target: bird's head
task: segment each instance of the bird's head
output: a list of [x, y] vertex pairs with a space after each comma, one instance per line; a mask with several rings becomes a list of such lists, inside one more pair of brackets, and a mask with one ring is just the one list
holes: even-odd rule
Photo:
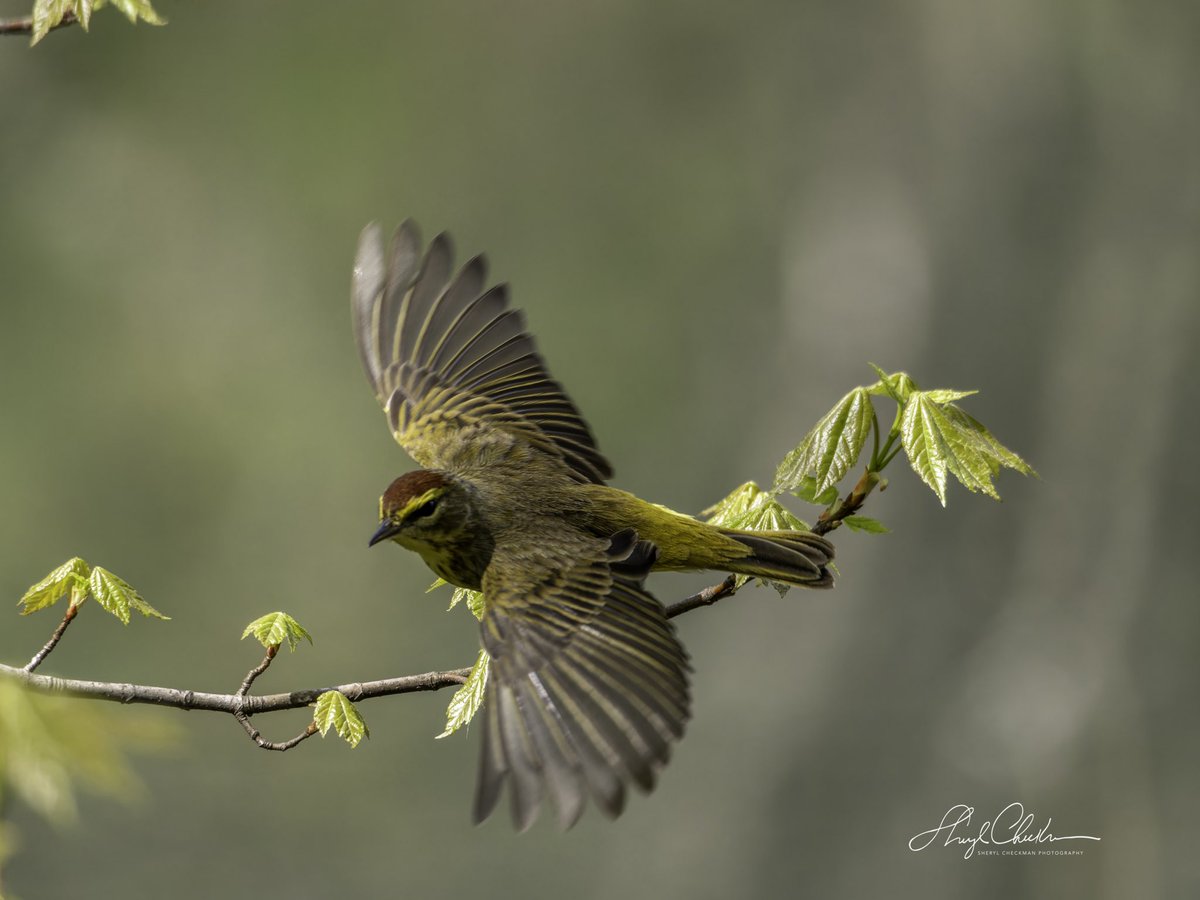
[[404, 475], [394, 480], [380, 498], [380, 525], [369, 542], [370, 547], [389, 538], [411, 550], [421, 552], [438, 547], [461, 533], [471, 513], [471, 506], [466, 491], [460, 483], [437, 471], [419, 470]]

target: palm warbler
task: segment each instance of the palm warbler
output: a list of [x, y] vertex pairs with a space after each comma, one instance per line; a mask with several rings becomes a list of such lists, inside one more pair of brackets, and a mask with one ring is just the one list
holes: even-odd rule
[[423, 468], [395, 479], [381, 496], [379, 526], [369, 544], [389, 539], [418, 554], [437, 575], [454, 585], [483, 592], [482, 644], [492, 658], [482, 717], [482, 748], [473, 815], [479, 823], [494, 809], [505, 781], [510, 781], [512, 817], [517, 829], [528, 828], [548, 794], [563, 828], [576, 822], [588, 794], [610, 818], [622, 811], [627, 783], [649, 792], [690, 714], [689, 661], [660, 603], [642, 587], [650, 570], [719, 570], [807, 587], [830, 587], [833, 548], [824, 538], [802, 531], [747, 532], [714, 527], [604, 484], [613, 472], [576, 407], [548, 372], [519, 311], [509, 308], [505, 284], [485, 289], [485, 262], [479, 255], [454, 272], [451, 240], [439, 234], [423, 254], [416, 225], [404, 222], [385, 251], [381, 229], [372, 223], [360, 235], [352, 286], [354, 328], [362, 362], [396, 439]]

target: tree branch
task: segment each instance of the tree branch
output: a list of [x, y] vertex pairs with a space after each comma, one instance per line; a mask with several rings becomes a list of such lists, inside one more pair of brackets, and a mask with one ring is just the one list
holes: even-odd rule
[[712, 605], [722, 598], [733, 595], [739, 588], [737, 576], [731, 574], [719, 584], [713, 585], [667, 607], [666, 612], [667, 617], [671, 618], [685, 613], [702, 606]]
[[239, 711], [251, 715], [305, 707], [328, 690], [337, 690], [353, 701], [413, 692], [434, 691], [464, 683], [470, 671], [469, 667], [441, 672], [432, 672], [367, 682], [353, 683], [262, 696], [198, 692], [153, 686], [59, 678], [27, 672], [23, 669], [0, 664], [0, 676], [11, 678], [38, 692], [132, 704], [145, 704], [189, 710], [224, 712], [232, 715]]
[[[26, 667], [18, 668], [0, 663], [0, 677], [11, 678], [38, 692], [129, 704], [145, 704], [179, 709], [221, 712], [232, 715], [256, 744], [263, 749], [282, 751], [290, 749], [317, 732], [313, 722], [300, 734], [288, 741], [274, 742], [265, 739], [251, 721], [250, 716], [309, 706], [326, 691], [337, 690], [353, 702], [379, 697], [457, 687], [466, 682], [471, 667], [411, 675], [373, 681], [352, 683], [260, 696], [248, 694], [253, 682], [269, 667], [277, 652], [277, 647], [269, 648], [262, 661], [248, 672], [237, 692], [230, 694], [212, 693], [136, 684], [71, 679], [35, 674], [33, 670], [49, 655], [74, 616], [72, 606], [49, 641]], [[669, 619], [736, 593], [738, 587], [736, 577], [731, 575], [721, 582], [669, 606], [665, 612]]]
[[[0, 19], [0, 34], [33, 34], [34, 24], [32, 16], [6, 19]], [[73, 11], [67, 11], [59, 22], [52, 26], [49, 30], [53, 31], [59, 28], [72, 25], [78, 22], [78, 18]]]

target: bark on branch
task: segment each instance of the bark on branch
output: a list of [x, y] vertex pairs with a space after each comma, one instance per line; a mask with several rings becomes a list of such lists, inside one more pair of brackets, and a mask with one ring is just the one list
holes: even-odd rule
[[145, 704], [189, 710], [224, 712], [232, 715], [239, 711], [251, 715], [305, 707], [327, 690], [337, 690], [353, 701], [398, 694], [438, 690], [442, 688], [461, 685], [469, 674], [470, 668], [424, 673], [374, 681], [343, 684], [261, 696], [202, 692], [146, 685], [61, 678], [28, 672], [21, 668], [0, 664], [0, 676], [11, 678], [38, 692], [132, 704]]

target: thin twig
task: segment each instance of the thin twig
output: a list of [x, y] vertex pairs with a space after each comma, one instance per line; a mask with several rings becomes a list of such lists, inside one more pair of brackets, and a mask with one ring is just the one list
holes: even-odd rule
[[[32, 34], [34, 29], [34, 22], [32, 16], [7, 19], [0, 19], [0, 34]], [[67, 11], [59, 22], [52, 26], [49, 30], [53, 30], [78, 23], [78, 18], [73, 11]]]
[[28, 664], [24, 667], [23, 671], [30, 673], [37, 669], [53, 650], [78, 612], [78, 607], [73, 604], [69, 604], [60, 623], [44, 646], [33, 656]]
[[239, 722], [252, 740], [262, 749], [281, 752], [289, 750], [320, 731], [315, 722], [310, 722], [300, 734], [293, 738], [283, 742], [274, 742], [264, 739], [251, 722], [250, 718], [244, 713], [234, 713], [235, 719]]
[[680, 615], [698, 607], [711, 605], [723, 598], [734, 594], [738, 591], [737, 576], [731, 574], [719, 584], [713, 585], [667, 607], [666, 616], [670, 618]]
[[246, 696], [252, 685], [257, 678], [266, 671], [277, 654], [279, 647], [278, 645], [272, 645], [267, 647], [266, 653], [262, 661], [248, 672], [235, 696]]
[[284, 751], [297, 745], [317, 730], [315, 724], [310, 722], [308, 728], [298, 736], [288, 741], [280, 743], [269, 741], [263, 738], [259, 730], [253, 725], [249, 716], [245, 711], [245, 699], [254, 681], [268, 669], [279, 650], [279, 645], [271, 645], [266, 648], [266, 652], [261, 662], [248, 672], [235, 696], [237, 703], [233, 715], [249, 736], [262, 749]]
[[868, 496], [881, 481], [880, 475], [876, 472], [866, 469], [859, 480], [836, 509], [823, 512], [812, 529], [815, 534], [823, 535], [839, 527], [844, 519], [858, 512]]

